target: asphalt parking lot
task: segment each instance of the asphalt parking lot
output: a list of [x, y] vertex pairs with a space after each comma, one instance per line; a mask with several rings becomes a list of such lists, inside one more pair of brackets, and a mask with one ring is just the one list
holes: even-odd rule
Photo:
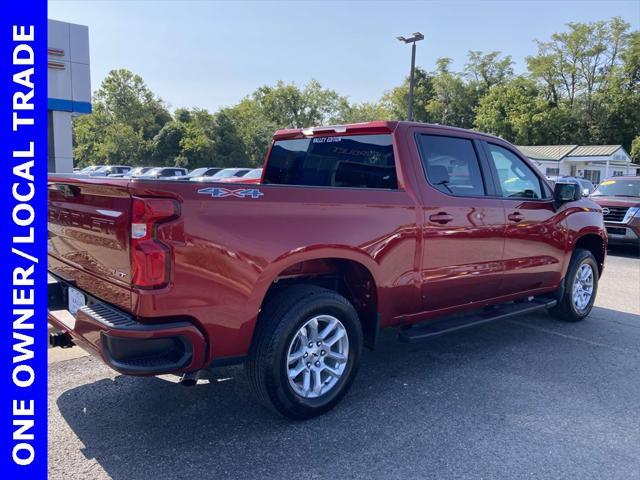
[[327, 415], [301, 424], [278, 417], [252, 401], [242, 367], [218, 369], [209, 382], [203, 381], [189, 389], [176, 384], [172, 377], [132, 378], [118, 375], [93, 358], [85, 356], [75, 347], [62, 353], [52, 352], [49, 365], [49, 479], [256, 479], [527, 478], [640, 479], [640, 258], [627, 249], [610, 251], [596, 304], [590, 318], [579, 324], [557, 322], [544, 313], [496, 323], [410, 346], [396, 342], [392, 332], [386, 332], [378, 350], [365, 353], [356, 383], [341, 404]]

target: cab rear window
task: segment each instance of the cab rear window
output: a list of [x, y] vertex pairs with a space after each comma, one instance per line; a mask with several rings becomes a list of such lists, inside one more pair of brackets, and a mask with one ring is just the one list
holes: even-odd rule
[[397, 176], [391, 135], [364, 135], [321, 137], [275, 141], [267, 163], [263, 183], [270, 184], [328, 187], [359, 188], [397, 189]]

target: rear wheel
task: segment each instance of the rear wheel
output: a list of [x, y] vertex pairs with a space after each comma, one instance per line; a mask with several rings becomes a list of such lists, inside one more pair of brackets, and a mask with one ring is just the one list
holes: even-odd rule
[[595, 258], [590, 251], [583, 249], [576, 249], [573, 253], [567, 273], [564, 282], [564, 289], [561, 296], [558, 300], [558, 305], [549, 311], [555, 317], [563, 321], [574, 322], [582, 320], [591, 312], [596, 296], [598, 284], [598, 266]]
[[354, 379], [362, 348], [363, 337], [358, 316], [354, 308], [345, 298], [333, 291], [314, 286], [295, 286], [285, 290], [270, 300], [261, 313], [250, 357], [246, 364], [246, 368], [251, 388], [258, 399], [285, 416], [296, 419], [311, 418], [327, 411], [337, 404], [346, 393]]

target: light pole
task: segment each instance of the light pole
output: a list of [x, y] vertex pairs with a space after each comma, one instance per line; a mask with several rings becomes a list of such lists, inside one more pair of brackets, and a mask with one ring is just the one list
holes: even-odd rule
[[408, 120], [411, 121], [413, 120], [413, 101], [414, 79], [415, 62], [416, 48], [416, 42], [420, 41], [424, 39], [424, 35], [419, 32], [415, 32], [412, 37], [408, 38], [401, 36], [397, 37], [397, 39], [406, 44], [412, 43], [411, 67], [410, 74], [409, 94], [408, 103]]

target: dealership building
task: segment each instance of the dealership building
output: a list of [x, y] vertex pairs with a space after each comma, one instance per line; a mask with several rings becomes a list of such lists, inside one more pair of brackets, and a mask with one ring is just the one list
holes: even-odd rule
[[542, 173], [549, 177], [554, 176], [568, 176], [584, 178], [596, 184], [607, 177], [625, 175], [640, 175], [640, 165], [631, 162], [631, 158], [622, 145], [590, 145], [586, 146], [574, 145], [547, 145], [543, 146], [518, 146], [519, 150], [536, 164]]
[[74, 116], [91, 113], [90, 61], [88, 27], [54, 20], [48, 20], [48, 172], [68, 173], [73, 171], [72, 142], [72, 120]]

